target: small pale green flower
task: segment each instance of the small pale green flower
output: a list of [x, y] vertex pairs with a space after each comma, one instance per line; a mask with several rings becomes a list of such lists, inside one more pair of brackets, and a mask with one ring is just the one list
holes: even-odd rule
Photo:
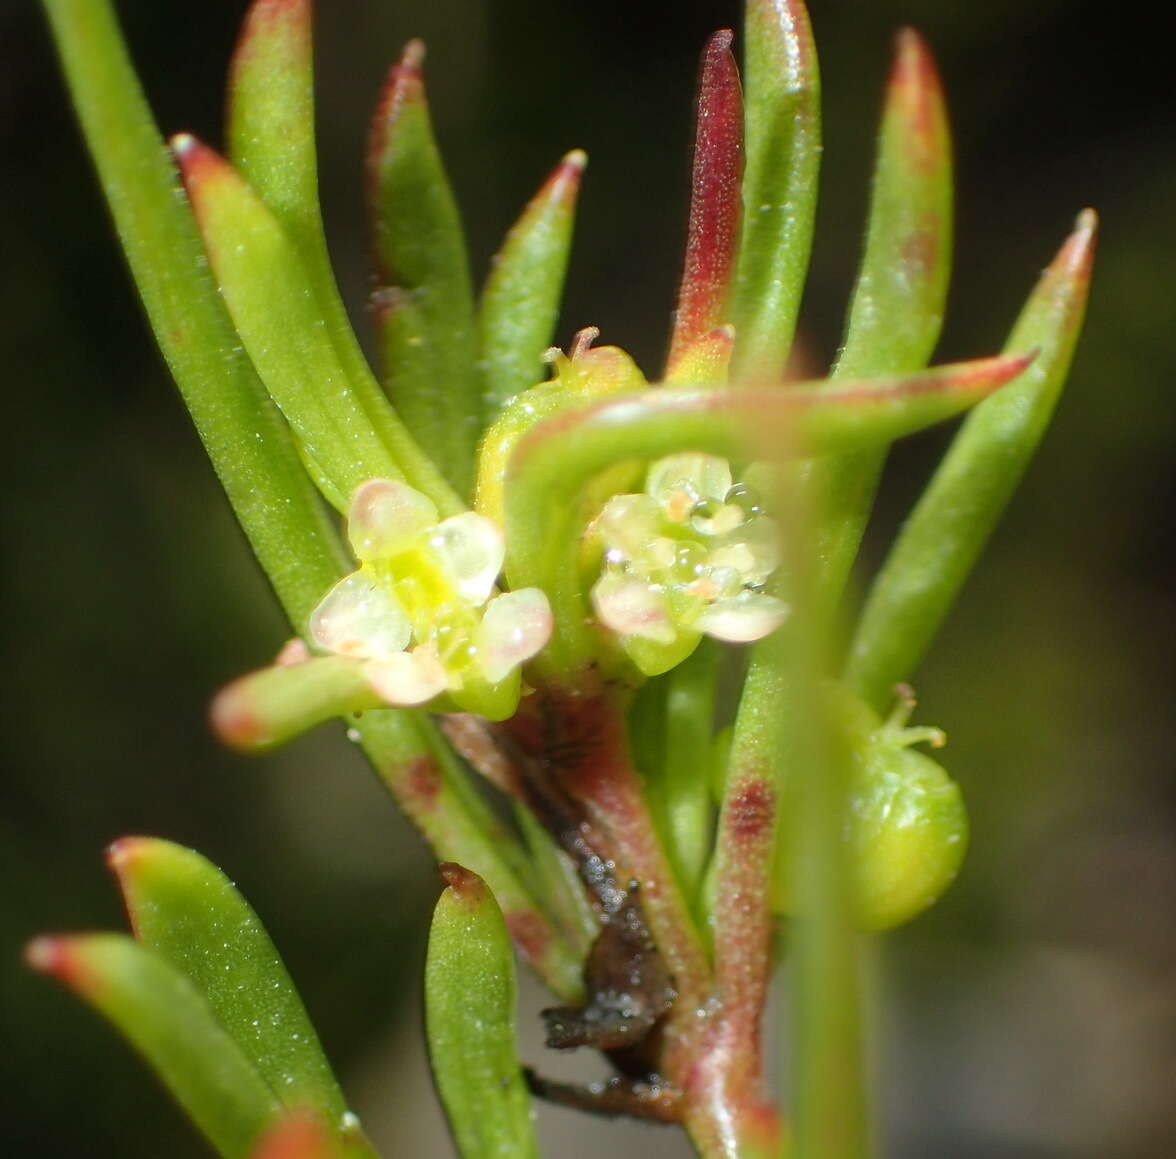
[[360, 568], [334, 586], [310, 615], [309, 636], [322, 650], [362, 660], [367, 683], [391, 706], [420, 705], [446, 693], [462, 709], [498, 720], [511, 714], [520, 693], [519, 666], [545, 646], [553, 627], [547, 598], [537, 587], [493, 595], [504, 554], [503, 533], [492, 520], [470, 511], [439, 521], [437, 509], [427, 497], [398, 480], [372, 479], [357, 488], [349, 509], [348, 534]]
[[616, 495], [604, 505], [593, 527], [604, 549], [604, 572], [592, 589], [592, 601], [600, 622], [619, 635], [622, 646], [639, 669], [649, 676], [664, 672], [689, 655], [703, 634], [729, 642], [751, 642], [770, 634], [787, 616], [786, 604], [762, 590], [780, 560], [776, 523], [762, 514], [752, 492], [742, 485], [733, 485], [729, 463], [713, 455], [690, 452], [655, 461], [648, 471], [644, 493]]

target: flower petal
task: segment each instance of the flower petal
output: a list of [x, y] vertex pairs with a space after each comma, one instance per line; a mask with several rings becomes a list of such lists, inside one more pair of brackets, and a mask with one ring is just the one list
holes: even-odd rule
[[552, 629], [552, 615], [546, 595], [539, 588], [526, 588], [497, 596], [489, 602], [476, 634], [479, 666], [486, 680], [493, 684], [499, 683], [514, 669], [537, 654], [549, 640]]
[[746, 643], [765, 637], [781, 624], [788, 614], [788, 606], [776, 597], [746, 591], [737, 595], [716, 601], [704, 610], [695, 620], [692, 627], [715, 638], [734, 643]]
[[612, 497], [605, 503], [594, 523], [594, 527], [608, 551], [618, 551], [624, 556], [630, 558], [638, 553], [658, 535], [660, 520], [660, 508], [649, 496], [641, 494], [620, 494]]
[[411, 652], [401, 652], [380, 660], [374, 660], [365, 665], [364, 674], [371, 687], [390, 705], [407, 707], [425, 703], [447, 689], [448, 685], [445, 670], [436, 660], [418, 649]]
[[731, 471], [727, 460], [717, 456], [699, 452], [670, 455], [651, 464], [646, 481], [646, 493], [662, 504], [668, 504], [675, 492], [683, 490], [691, 491], [696, 499], [724, 499], [732, 484]]
[[485, 603], [492, 591], [504, 560], [504, 540], [502, 532], [492, 520], [473, 512], [466, 512], [444, 520], [435, 528], [429, 538], [429, 546], [451, 579], [462, 599], [471, 604], [478, 605]]
[[431, 500], [408, 485], [394, 480], [378, 478], [369, 480], [357, 489], [352, 499], [348, 517], [348, 535], [357, 558], [364, 562], [390, 557], [407, 548], [418, 534], [437, 523], [439, 513]]
[[368, 659], [382, 659], [403, 651], [411, 639], [411, 626], [401, 607], [389, 591], [360, 570], [339, 581], [320, 602], [310, 616], [309, 633], [314, 642], [330, 652]]
[[671, 644], [677, 636], [677, 630], [669, 615], [662, 596], [645, 580], [611, 572], [605, 574], [592, 589], [591, 598], [599, 619], [609, 628], [623, 637], [637, 636], [664, 644]]

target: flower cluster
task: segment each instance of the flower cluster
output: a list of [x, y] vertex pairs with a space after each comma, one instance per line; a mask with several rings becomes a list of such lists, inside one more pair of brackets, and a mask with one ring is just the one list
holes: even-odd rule
[[511, 714], [519, 696], [519, 666], [545, 646], [552, 629], [551, 612], [545, 595], [536, 587], [493, 595], [504, 556], [503, 536], [495, 522], [471, 511], [441, 521], [430, 499], [401, 482], [373, 478], [358, 488], [349, 509], [348, 534], [360, 567], [333, 587], [310, 616], [309, 631], [312, 641], [325, 651], [362, 660], [366, 681], [388, 705], [420, 705], [445, 692], [462, 709], [498, 719]]
[[603, 573], [592, 589], [592, 601], [599, 621], [619, 635], [622, 648], [647, 676], [664, 672], [686, 658], [704, 634], [728, 642], [750, 642], [766, 636], [784, 620], [788, 609], [781, 600], [761, 590], [780, 560], [776, 523], [763, 515], [750, 489], [733, 483], [729, 463], [711, 454], [693, 453], [669, 456], [654, 463], [648, 471], [644, 493], [616, 495], [604, 505], [592, 528], [604, 550]]

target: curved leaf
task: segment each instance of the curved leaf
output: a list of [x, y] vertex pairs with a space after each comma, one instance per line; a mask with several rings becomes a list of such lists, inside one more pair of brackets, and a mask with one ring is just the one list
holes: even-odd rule
[[425, 976], [426, 1028], [434, 1077], [460, 1154], [466, 1159], [525, 1159], [538, 1155], [531, 1121], [530, 1100], [518, 1061], [515, 1028], [516, 981], [510, 940], [497, 903], [480, 877], [450, 862], [440, 867], [447, 886], [438, 901], [430, 931]]
[[42, 937], [30, 944], [25, 955], [32, 968], [56, 977], [111, 1021], [149, 1063], [193, 1121], [225, 1159], [247, 1159], [259, 1138], [280, 1112], [280, 1104], [257, 1069], [219, 1021], [189, 978], [160, 954], [122, 934], [91, 934], [63, 937]]

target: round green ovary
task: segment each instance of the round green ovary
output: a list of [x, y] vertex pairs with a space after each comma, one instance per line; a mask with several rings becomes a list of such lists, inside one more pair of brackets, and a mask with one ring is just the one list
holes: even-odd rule
[[857, 771], [851, 797], [852, 825], [852, 867], [859, 921], [867, 929], [881, 930], [901, 924], [931, 905], [947, 889], [958, 871], [967, 845], [968, 825], [961, 793], [946, 771], [930, 757], [874, 734], [856, 754]]

